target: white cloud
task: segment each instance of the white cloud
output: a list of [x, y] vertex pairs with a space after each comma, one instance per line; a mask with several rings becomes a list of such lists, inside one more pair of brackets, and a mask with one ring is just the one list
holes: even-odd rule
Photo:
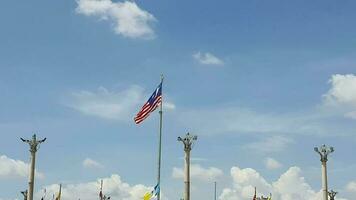
[[151, 26], [156, 20], [154, 16], [148, 12], [140, 8], [136, 3], [132, 1], [118, 2], [114, 2], [111, 0], [77, 0], [78, 7], [76, 9], [77, 13], [82, 14], [86, 16], [94, 16], [99, 18], [102, 20], [109, 20], [113, 23], [114, 29], [116, 33], [126, 37], [133, 38], [139, 38], [150, 39], [154, 38], [154, 31]]
[[[66, 100], [65, 105], [74, 109], [84, 114], [98, 117], [111, 120], [116, 120], [124, 122], [129, 122], [133, 121], [134, 115], [138, 112], [141, 107], [147, 100], [149, 96], [145, 94], [143, 88], [136, 86], [132, 86], [127, 89], [117, 92], [110, 91], [104, 87], [100, 87], [98, 90], [93, 92], [89, 91], [85, 91], [75, 92], [71, 94], [69, 99]], [[164, 102], [164, 106], [166, 110], [171, 110], [175, 109], [175, 105], [170, 102]]]
[[104, 166], [98, 162], [89, 158], [87, 158], [83, 161], [82, 165], [83, 163], [83, 167], [88, 168], [103, 168]]
[[272, 137], [268, 137], [263, 140], [247, 144], [242, 147], [248, 150], [256, 152], [263, 153], [279, 152], [286, 149], [287, 148], [289, 144], [293, 143], [293, 140], [283, 136], [270, 136]]
[[265, 197], [272, 193], [274, 200], [317, 200], [321, 199], [321, 192], [313, 190], [310, 185], [306, 182], [305, 178], [301, 174], [301, 169], [297, 167], [292, 167], [288, 169], [285, 173], [280, 176], [278, 180], [272, 183], [267, 182], [256, 170], [249, 168], [242, 169], [238, 167], [233, 167], [231, 170], [231, 174], [233, 181], [232, 187], [225, 188], [219, 198], [221, 200], [235, 200], [252, 199], [254, 192], [254, 187], [257, 187], [257, 192], [258, 196], [264, 195]]
[[347, 191], [351, 192], [356, 194], [356, 181], [351, 181], [353, 182], [348, 183], [346, 187]]
[[136, 86], [132, 86], [127, 89], [120, 92], [112, 92], [105, 88], [101, 86], [96, 92], [87, 91], [83, 91], [72, 93], [70, 101], [66, 105], [79, 111], [84, 114], [112, 120], [129, 121], [133, 119], [134, 112], [139, 106], [139, 104], [143, 102], [143, 88]]
[[[246, 134], [255, 134], [257, 133], [273, 135], [298, 134], [305, 135], [311, 134], [314, 135], [322, 135], [331, 132], [330, 123], [326, 124], [322, 124], [322, 117], [317, 113], [261, 113], [249, 109], [233, 107], [222, 107], [218, 108], [192, 109], [182, 112], [178, 119], [184, 126], [191, 127], [191, 130], [204, 134], [217, 134], [221, 133]], [[204, 127], [200, 125], [204, 123]]]
[[[142, 200], [143, 194], [153, 189], [140, 184], [136, 185], [130, 185], [122, 181], [119, 175], [114, 174], [110, 177], [103, 179], [103, 193], [106, 195], [111, 197], [111, 199], [132, 200]], [[66, 200], [79, 199], [90, 200], [94, 200], [98, 199], [98, 195], [100, 187], [100, 178], [96, 181], [88, 182], [84, 183], [72, 184], [68, 184], [62, 185], [62, 198], [60, 199]], [[57, 193], [60, 185], [54, 184], [43, 187], [46, 188], [47, 194], [51, 195]], [[43, 189], [42, 189], [36, 193], [35, 198], [40, 199], [43, 193]]]
[[[24, 162], [20, 160], [15, 160], [10, 158], [5, 155], [1, 155], [0, 158], [0, 179], [5, 178], [27, 178], [29, 174], [29, 164]], [[36, 170], [35, 174], [37, 178], [44, 178], [44, 174]]]
[[331, 83], [331, 87], [327, 93], [323, 95], [323, 103], [326, 108], [333, 108], [337, 112], [341, 112], [344, 116], [349, 118], [356, 119], [356, 76], [352, 74], [341, 75], [339, 74], [334, 74], [328, 82]]
[[163, 109], [168, 110], [175, 110], [176, 109], [176, 105], [171, 102], [163, 102]]
[[271, 190], [271, 185], [255, 170], [251, 168], [248, 168], [242, 169], [238, 167], [232, 167], [230, 173], [233, 180], [233, 187], [231, 188], [227, 188], [223, 189], [223, 191], [219, 199], [223, 200], [227, 200], [238, 199], [236, 200], [248, 199], [252, 198], [254, 191], [254, 187], [257, 187], [259, 193], [259, 195], [261, 191], [264, 194], [268, 194]]
[[208, 52], [205, 53], [197, 52], [193, 54], [193, 58], [197, 60], [200, 63], [206, 65], [223, 65], [224, 63], [223, 61], [214, 55]]
[[320, 194], [312, 189], [310, 185], [306, 183], [305, 178], [301, 176], [301, 169], [297, 167], [291, 167], [288, 171], [281, 175], [279, 179], [275, 182], [273, 184], [274, 191], [275, 191], [280, 198], [280, 199], [287, 200], [294, 200], [298, 199], [313, 200], [319, 199]]
[[278, 169], [282, 167], [282, 164], [273, 158], [268, 157], [265, 161], [265, 165], [267, 169], [273, 170], [274, 169]]
[[[213, 181], [223, 175], [223, 174], [222, 170], [219, 169], [214, 167], [204, 168], [198, 164], [192, 164], [190, 168], [190, 174], [192, 179], [197, 179], [203, 181]], [[184, 177], [184, 170], [181, 168], [174, 167], [172, 173], [172, 177], [178, 179], [183, 179]]]
[[[331, 87], [329, 91], [323, 95], [323, 99], [322, 106], [316, 106], [310, 110], [289, 112], [290, 113], [262, 112], [246, 108], [231, 106], [224, 106], [193, 109], [188, 109], [184, 112], [179, 113], [178, 120], [184, 127], [190, 127], [193, 131], [208, 135], [217, 134], [259, 134], [283, 136], [287, 137], [291, 140], [296, 135], [315, 135], [319, 136], [334, 135], [336, 131], [340, 135], [346, 136], [353, 135], [356, 124], [351, 121], [343, 121], [342, 126], [340, 125], [339, 116], [334, 113], [351, 118], [356, 118], [356, 75], [349, 74], [347, 75], [333, 75], [330, 81]], [[284, 147], [280, 140], [277, 147]], [[283, 149], [281, 148], [276, 148], [273, 144], [272, 149]], [[262, 143], [251, 145], [256, 147]]]

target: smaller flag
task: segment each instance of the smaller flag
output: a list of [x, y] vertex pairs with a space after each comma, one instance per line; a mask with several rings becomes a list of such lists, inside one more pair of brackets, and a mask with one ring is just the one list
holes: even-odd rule
[[158, 195], [160, 192], [160, 187], [159, 182], [154, 188], [154, 196], [158, 196]]
[[142, 107], [140, 111], [139, 111], [134, 119], [135, 123], [138, 124], [140, 123], [148, 117], [150, 113], [154, 111], [162, 102], [162, 81], [159, 85], [148, 100]]
[[159, 183], [158, 183], [151, 192], [144, 193], [146, 194], [143, 196], [143, 200], [150, 200], [158, 196], [159, 192], [160, 192], [160, 188]]

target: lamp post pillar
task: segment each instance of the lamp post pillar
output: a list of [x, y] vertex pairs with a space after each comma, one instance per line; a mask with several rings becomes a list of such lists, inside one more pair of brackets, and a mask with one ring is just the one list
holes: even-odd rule
[[184, 200], [190, 200], [190, 154], [192, 147], [192, 146], [197, 139], [197, 136], [192, 136], [188, 132], [184, 138], [178, 137], [178, 141], [182, 142], [184, 146], [184, 150], [185, 154], [184, 158], [185, 164], [184, 173], [185, 171], [184, 181], [185, 185], [184, 194]]
[[39, 147], [39, 144], [43, 143], [46, 139], [45, 137], [43, 140], [37, 140], [36, 135], [35, 133], [30, 141], [22, 138], [20, 138], [23, 142], [28, 143], [30, 147], [30, 151], [29, 149], [31, 155], [30, 159], [31, 159], [30, 165], [30, 169], [28, 187], [28, 191], [26, 196], [27, 200], [33, 200], [34, 183], [35, 171], [35, 167], [36, 153]]
[[328, 147], [325, 145], [320, 146], [322, 147], [315, 147], [314, 150], [320, 155], [320, 159], [322, 166], [322, 192], [323, 200], [328, 200], [328, 188], [327, 171], [327, 167], [328, 155], [333, 152], [334, 152], [334, 148], [332, 147]]

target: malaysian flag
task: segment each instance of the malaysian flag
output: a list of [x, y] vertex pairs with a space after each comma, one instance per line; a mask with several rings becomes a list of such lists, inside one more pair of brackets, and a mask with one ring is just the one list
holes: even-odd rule
[[149, 114], [155, 110], [162, 102], [162, 81], [159, 85], [148, 100], [142, 107], [140, 111], [139, 111], [134, 119], [135, 123], [138, 124], [140, 123], [149, 116]]

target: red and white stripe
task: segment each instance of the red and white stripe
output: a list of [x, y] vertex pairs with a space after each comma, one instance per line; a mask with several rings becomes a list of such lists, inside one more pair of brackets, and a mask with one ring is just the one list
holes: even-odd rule
[[150, 113], [154, 111], [162, 102], [162, 96], [158, 96], [155, 100], [153, 104], [152, 105], [148, 102], [145, 103], [134, 119], [135, 123], [138, 124], [140, 123], [148, 117]]

